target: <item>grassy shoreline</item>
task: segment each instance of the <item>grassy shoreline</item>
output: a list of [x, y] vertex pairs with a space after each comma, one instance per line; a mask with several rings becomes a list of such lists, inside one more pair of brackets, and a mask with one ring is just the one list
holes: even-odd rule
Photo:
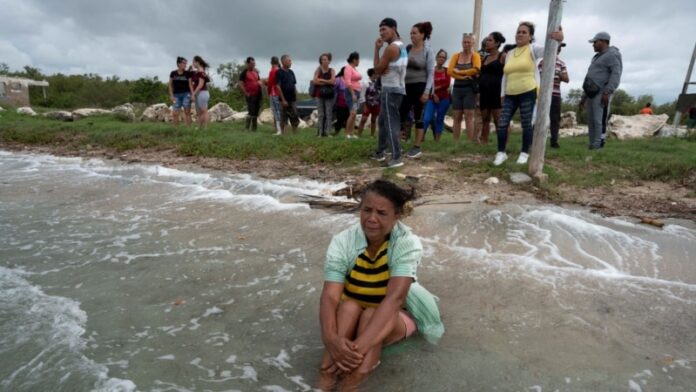
[[[4, 112], [0, 117], [0, 143], [50, 147], [55, 146], [63, 150], [78, 152], [96, 148], [111, 150], [120, 153], [137, 149], [174, 149], [179, 155], [228, 159], [237, 161], [251, 159], [262, 160], [295, 161], [303, 164], [348, 167], [365, 163], [376, 143], [375, 139], [364, 135], [360, 140], [347, 140], [343, 137], [317, 138], [314, 129], [300, 129], [297, 134], [280, 137], [274, 136], [271, 127], [261, 125], [257, 132], [244, 132], [242, 123], [214, 123], [205, 131], [183, 127], [175, 128], [170, 124], [141, 122], [129, 123], [116, 120], [109, 116], [95, 116], [72, 122], [65, 122]], [[560, 149], [547, 148], [545, 170], [549, 177], [549, 187], [568, 185], [582, 187], [609, 185], [616, 181], [654, 181], [683, 183], [696, 191], [696, 184], [691, 183], [696, 172], [696, 136], [685, 139], [656, 138], [620, 141], [611, 139], [604, 151], [588, 151], [586, 137], [563, 138]], [[495, 167], [490, 163], [495, 152], [495, 137], [487, 146], [475, 145], [464, 140], [454, 143], [450, 133], [444, 133], [441, 143], [434, 143], [430, 134], [423, 146], [424, 156], [418, 162], [425, 164], [432, 162], [462, 161], [448, 169], [458, 175], [483, 174], [500, 177], [515, 171], [524, 172], [527, 168], [513, 163], [521, 145], [519, 133], [512, 133], [508, 146], [511, 158], [503, 166]]]

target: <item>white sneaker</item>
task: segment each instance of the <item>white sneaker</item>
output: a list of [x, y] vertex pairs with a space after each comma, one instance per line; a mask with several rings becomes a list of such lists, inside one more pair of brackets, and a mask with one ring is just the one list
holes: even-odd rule
[[516, 163], [522, 165], [527, 163], [529, 157], [528, 153], [521, 152], [518, 158]]
[[508, 159], [508, 157], [506, 153], [504, 152], [497, 152], [493, 163], [495, 166], [499, 166], [500, 165]]

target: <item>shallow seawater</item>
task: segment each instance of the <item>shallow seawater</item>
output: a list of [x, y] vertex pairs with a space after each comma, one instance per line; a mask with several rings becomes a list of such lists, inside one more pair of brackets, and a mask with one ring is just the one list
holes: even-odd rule
[[[326, 195], [343, 184], [321, 183], [298, 178], [271, 181], [227, 173], [178, 170], [155, 166], [0, 152], [0, 391], [311, 391], [321, 353], [318, 313], [324, 253], [332, 236], [358, 220], [355, 216], [312, 210], [297, 201], [298, 194]], [[676, 220], [659, 229], [616, 218], [609, 219], [581, 210], [542, 205], [494, 206], [478, 205], [422, 207], [405, 220], [422, 239], [426, 250], [418, 278], [439, 297], [447, 332], [436, 347], [417, 337], [385, 350], [381, 365], [366, 383], [365, 390], [394, 391], [668, 391], [690, 391], [696, 381], [696, 225]]]

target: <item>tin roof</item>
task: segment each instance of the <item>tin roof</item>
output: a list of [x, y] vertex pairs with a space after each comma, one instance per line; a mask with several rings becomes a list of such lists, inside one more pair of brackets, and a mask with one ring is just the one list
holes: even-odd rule
[[0, 76], [0, 82], [11, 83], [18, 83], [24, 86], [33, 86], [48, 87], [49, 83], [45, 80], [41, 81], [38, 81], [30, 79], [14, 77], [4, 76]]

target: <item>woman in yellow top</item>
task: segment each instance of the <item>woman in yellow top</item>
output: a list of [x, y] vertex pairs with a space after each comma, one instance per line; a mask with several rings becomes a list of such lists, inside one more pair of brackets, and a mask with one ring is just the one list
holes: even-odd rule
[[476, 105], [476, 101], [475, 97], [476, 93], [475, 89], [481, 66], [481, 59], [479, 54], [473, 50], [475, 38], [473, 34], [465, 33], [462, 40], [462, 51], [454, 54], [451, 59], [448, 66], [448, 74], [452, 76], [455, 80], [452, 93], [452, 106], [454, 113], [453, 136], [454, 140], [458, 140], [460, 135], [461, 128], [462, 114], [465, 115], [467, 137], [474, 142], [477, 136], [475, 133], [474, 116], [474, 110]]
[[[533, 135], [532, 120], [536, 102], [539, 79], [537, 64], [539, 59], [543, 56], [544, 47], [533, 45], [535, 26], [532, 22], [520, 22], [515, 36], [516, 47], [508, 52], [505, 61], [501, 92], [504, 96], [503, 107], [499, 123], [497, 128], [498, 150], [493, 163], [497, 166], [507, 160], [506, 148], [509, 124], [516, 111], [520, 108], [521, 123], [523, 131], [522, 149], [516, 164], [527, 164], [529, 149], [532, 143]], [[551, 38], [559, 42], [563, 41], [563, 34], [559, 27], [559, 31], [550, 34]]]

